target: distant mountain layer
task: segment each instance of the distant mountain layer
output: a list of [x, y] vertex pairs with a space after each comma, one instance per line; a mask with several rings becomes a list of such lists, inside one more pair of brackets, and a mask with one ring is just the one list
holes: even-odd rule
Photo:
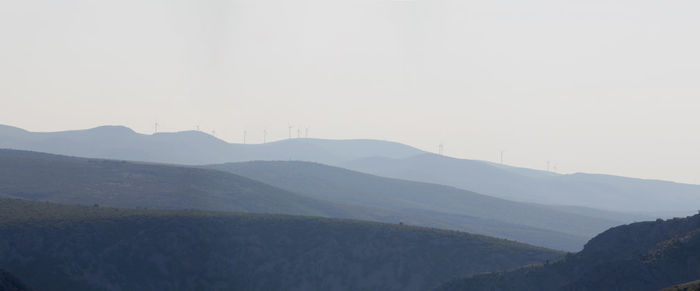
[[[222, 170], [246, 177], [313, 198], [326, 200], [339, 203], [400, 211], [404, 213], [414, 213], [419, 216], [430, 216], [450, 223], [447, 227], [470, 232], [506, 238], [552, 248], [578, 252], [590, 238], [611, 227], [621, 224], [620, 222], [566, 212], [547, 206], [508, 201], [483, 195], [453, 187], [380, 177], [315, 163], [275, 161], [268, 162], [260, 161], [214, 165], [207, 168]], [[468, 221], [464, 216], [475, 218]]]
[[[261, 160], [282, 161], [296, 160], [323, 163], [381, 176], [438, 184], [447, 185], [509, 200], [543, 204], [575, 206], [580, 208], [564, 208], [579, 214], [586, 214], [590, 216], [602, 215], [606, 218], [625, 222], [652, 217], [667, 217], [691, 214], [700, 202], [700, 186], [660, 181], [636, 179], [604, 175], [582, 174], [562, 175], [544, 171], [514, 167], [482, 161], [459, 159], [430, 154], [412, 147], [392, 142], [373, 140], [328, 140], [299, 138], [261, 144], [230, 144], [200, 131], [189, 131], [173, 133], [160, 133], [151, 135], [139, 134], [126, 127], [118, 126], [106, 126], [85, 130], [43, 133], [26, 131], [15, 127], [0, 125], [0, 148], [18, 149], [84, 157], [195, 165]], [[645, 212], [640, 215], [633, 215], [614, 213], [614, 212]], [[609, 212], [605, 213], [595, 209], [603, 209]]]
[[0, 199], [0, 265], [23, 278], [29, 284], [41, 290], [426, 290], [461, 274], [471, 274], [512, 268], [559, 257], [561, 253], [504, 240], [458, 232], [390, 224], [293, 216], [190, 211], [134, 210], [84, 206], [72, 206], [13, 199]]
[[592, 239], [580, 253], [573, 255], [567, 255], [564, 259], [534, 267], [527, 267], [513, 271], [493, 273], [449, 282], [437, 290], [642, 290], [657, 290], [670, 286], [694, 280], [700, 278], [700, 214], [691, 217], [630, 224], [613, 228]]
[[0, 291], [28, 291], [32, 290], [20, 280], [18, 278], [4, 270], [0, 269]]
[[669, 212], [673, 215], [680, 211], [685, 215], [692, 214], [700, 203], [700, 186], [662, 181], [637, 179], [606, 175], [586, 174], [581, 173], [566, 175], [534, 170], [510, 167], [481, 161], [458, 159], [431, 154], [422, 154], [405, 158], [371, 157], [338, 164], [342, 167], [381, 176], [446, 185], [470, 190], [479, 193], [511, 200], [556, 205], [564, 205], [581, 206], [614, 211], [641, 212]]
[[122, 126], [104, 126], [91, 129], [56, 132], [31, 132], [10, 126], [0, 125], [0, 148], [36, 151], [56, 154], [95, 158], [119, 159], [124, 160], [194, 165], [255, 160], [303, 160], [327, 163], [338, 163], [366, 157], [378, 156], [398, 158], [408, 157], [422, 152], [409, 146], [392, 142], [373, 140], [328, 140], [301, 138], [284, 140], [262, 144], [231, 144], [199, 131], [188, 131], [173, 133], [159, 133], [151, 135], [141, 134]]

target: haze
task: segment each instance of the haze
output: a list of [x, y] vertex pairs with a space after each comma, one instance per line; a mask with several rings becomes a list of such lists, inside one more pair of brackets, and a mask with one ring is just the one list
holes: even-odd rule
[[152, 132], [157, 121], [161, 131], [179, 131], [200, 128], [230, 142], [242, 142], [243, 132], [247, 130], [248, 142], [260, 142], [265, 129], [269, 140], [288, 138], [288, 124], [295, 130], [308, 128], [311, 137], [338, 139], [371, 138], [397, 141], [435, 152], [441, 142], [449, 156], [497, 161], [502, 149], [507, 164], [544, 169], [548, 160], [560, 172], [595, 172], [700, 184], [699, 86], [700, 71], [698, 1], [427, 1], [3, 1], [0, 5], [0, 122], [35, 131], [50, 131], [93, 127], [106, 124], [122, 124], [144, 133]]

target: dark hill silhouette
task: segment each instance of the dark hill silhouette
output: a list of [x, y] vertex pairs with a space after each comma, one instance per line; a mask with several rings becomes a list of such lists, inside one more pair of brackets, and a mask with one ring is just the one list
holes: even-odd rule
[[700, 214], [691, 217], [636, 223], [613, 228], [599, 235], [586, 244], [584, 250], [574, 255], [567, 255], [564, 259], [533, 267], [527, 267], [513, 271], [494, 273], [474, 276], [470, 278], [452, 281], [442, 286], [439, 290], [642, 290], [657, 290], [670, 286], [694, 280], [700, 277]]
[[[260, 161], [214, 165], [207, 168], [223, 170], [310, 197], [334, 202], [427, 215], [447, 220], [459, 230], [506, 238], [552, 248], [574, 251], [580, 250], [585, 242], [597, 234], [620, 223], [615, 221], [564, 212], [548, 206], [514, 202], [487, 196], [453, 187], [380, 177], [315, 163], [301, 162], [268, 162]], [[483, 224], [490, 221], [492, 225], [502, 224], [498, 229]], [[479, 218], [471, 221], [464, 220], [463, 216]]]
[[469, 274], [511, 268], [559, 257], [561, 253], [504, 240], [458, 232], [393, 224], [294, 216], [192, 211], [134, 210], [84, 206], [72, 206], [13, 199], [0, 199], [0, 265], [9, 269], [40, 290], [354, 290], [426, 290], [459, 274]]

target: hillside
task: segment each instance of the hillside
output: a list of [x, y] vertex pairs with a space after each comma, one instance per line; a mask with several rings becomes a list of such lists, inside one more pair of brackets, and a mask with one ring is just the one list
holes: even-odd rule
[[[316, 199], [323, 199], [340, 203], [393, 210], [441, 219], [450, 223], [451, 228], [476, 233], [506, 238], [551, 248], [573, 251], [579, 251], [588, 240], [597, 234], [620, 223], [616, 221], [596, 218], [556, 210], [546, 206], [514, 202], [491, 197], [452, 187], [380, 177], [315, 163], [278, 161], [280, 162], [250, 162], [213, 165], [206, 168], [222, 170], [243, 176]], [[474, 218], [468, 221], [465, 216]]]
[[75, 204], [130, 208], [174, 209], [191, 209], [305, 215], [340, 218], [349, 218], [391, 223], [400, 223], [465, 231], [489, 235], [562, 250], [575, 251], [580, 249], [584, 241], [583, 237], [522, 225], [508, 224], [490, 219], [463, 214], [453, 214], [422, 210], [405, 210], [356, 204], [295, 193], [237, 175], [216, 170], [179, 166], [78, 158], [23, 151], [0, 150], [0, 196]]
[[[662, 213], [685, 216], [694, 213], [695, 207], [700, 201], [700, 186], [662, 181], [638, 179], [606, 175], [577, 173], [564, 175], [550, 172], [511, 167], [482, 161], [452, 158], [433, 154], [421, 154], [405, 158], [374, 157], [364, 158], [349, 162], [336, 164], [340, 167], [381, 176], [423, 182], [447, 185], [509, 200], [554, 205], [580, 206], [619, 212], [637, 212]], [[630, 222], [637, 218], [653, 219], [657, 216], [610, 213], [610, 217], [617, 217], [617, 220]], [[561, 211], [566, 211], [567, 207], [562, 207]], [[591, 216], [598, 211], [592, 211]]]
[[57, 154], [83, 157], [191, 165], [256, 160], [302, 160], [329, 163], [338, 163], [366, 157], [381, 156], [396, 158], [408, 157], [422, 152], [409, 146], [391, 142], [375, 140], [329, 140], [305, 138], [288, 139], [260, 144], [240, 144], [228, 143], [202, 131], [188, 131], [169, 133], [141, 134], [122, 126], [103, 126], [91, 129], [54, 132], [31, 132], [11, 126], [0, 125], [0, 148], [35, 151]]
[[555, 258], [561, 255], [557, 252], [504, 240], [458, 232], [392, 224], [293, 216], [190, 211], [134, 210], [84, 206], [73, 206], [13, 199], [0, 199], [0, 266], [20, 276], [29, 284], [40, 290], [96, 290], [100, 289], [127, 290], [425, 290], [460, 274], [470, 274], [511, 268]]
[[592, 239], [581, 252], [574, 255], [567, 255], [564, 259], [534, 267], [528, 267], [512, 271], [487, 274], [449, 282], [437, 290], [657, 290], [673, 285], [695, 280], [700, 277], [700, 214], [691, 217], [630, 224], [613, 228]]
[[0, 291], [28, 291], [32, 289], [27, 286], [19, 279], [5, 270], [0, 269]]

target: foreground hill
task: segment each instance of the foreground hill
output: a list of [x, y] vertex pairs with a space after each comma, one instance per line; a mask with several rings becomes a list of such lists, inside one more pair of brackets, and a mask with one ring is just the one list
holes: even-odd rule
[[510, 239], [542, 246], [570, 251], [579, 251], [588, 240], [597, 234], [611, 227], [622, 224], [616, 221], [569, 213], [541, 205], [515, 202], [491, 197], [452, 187], [380, 177], [315, 163], [278, 161], [274, 162], [253, 162], [233, 163], [208, 166], [208, 168], [223, 170], [313, 198], [348, 204], [399, 211], [416, 216], [428, 216], [442, 220], [447, 225], [432, 225]]
[[350, 290], [425, 290], [460, 274], [469, 274], [506, 269], [556, 258], [561, 253], [504, 240], [458, 232], [390, 224], [293, 216], [185, 211], [133, 210], [83, 206], [70, 206], [13, 199], [0, 199], [0, 266], [20, 276], [29, 284], [40, 290]]
[[32, 289], [26, 286], [23, 282], [13, 275], [4, 270], [0, 269], [0, 291], [28, 291]]
[[[608, 175], [586, 174], [579, 173], [566, 175], [543, 171], [511, 167], [482, 161], [458, 159], [432, 154], [423, 154], [405, 158], [371, 157], [339, 164], [342, 167], [381, 176], [446, 185], [452, 186], [510, 200], [555, 205], [570, 205], [617, 211], [631, 212], [666, 213], [677, 214], [681, 212], [685, 215], [692, 214], [700, 201], [700, 186], [662, 181], [628, 178]], [[619, 220], [628, 220], [634, 216], [618, 214]]]
[[193, 165], [255, 160], [303, 160], [327, 163], [336, 163], [374, 156], [401, 158], [421, 153], [421, 151], [412, 147], [392, 142], [373, 140], [328, 140], [301, 138], [284, 140], [262, 144], [240, 144], [228, 143], [215, 137], [200, 131], [187, 131], [171, 133], [139, 134], [124, 126], [104, 126], [91, 129], [54, 132], [31, 132], [11, 126], [0, 125], [0, 148], [36, 151], [56, 154], [82, 157]]
[[465, 279], [453, 281], [442, 286], [439, 290], [655, 290], [700, 278], [700, 214], [694, 216], [663, 221], [645, 222], [616, 227], [601, 234], [590, 241], [582, 251], [574, 255], [567, 255], [564, 259], [540, 266], [523, 268], [513, 271], [479, 275]]

